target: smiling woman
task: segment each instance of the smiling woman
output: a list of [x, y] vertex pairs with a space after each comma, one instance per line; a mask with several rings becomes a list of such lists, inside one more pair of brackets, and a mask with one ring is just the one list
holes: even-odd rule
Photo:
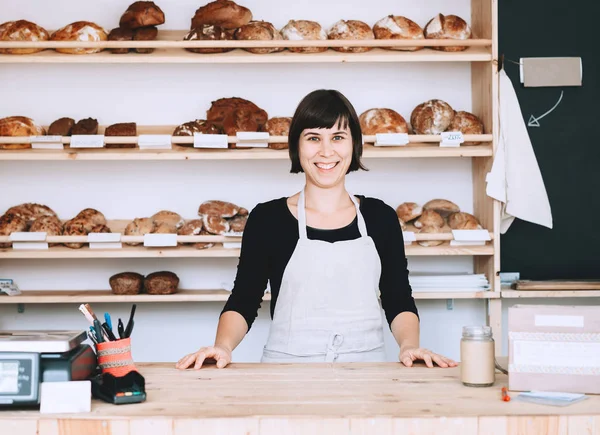
[[[250, 213], [243, 236], [241, 253], [234, 288], [220, 316], [215, 344], [183, 357], [177, 364], [178, 368], [201, 368], [205, 361], [216, 362], [218, 368], [226, 367], [231, 361], [232, 352], [244, 338], [257, 315], [267, 283], [271, 289], [271, 328], [263, 353], [262, 362], [358, 362], [385, 361], [383, 334], [384, 316], [400, 348], [399, 361], [410, 367], [415, 360], [424, 360], [430, 368], [435, 363], [442, 367], [456, 366], [456, 362], [419, 347], [419, 318], [408, 280], [408, 271], [401, 228], [395, 210], [378, 199], [348, 193], [345, 186], [345, 174], [361, 169], [362, 139], [358, 117], [350, 102], [336, 90], [317, 90], [307, 95], [300, 103], [291, 122], [289, 137], [291, 173], [305, 173], [305, 187], [294, 195], [259, 204]], [[278, 236], [264, 238], [269, 232]]]

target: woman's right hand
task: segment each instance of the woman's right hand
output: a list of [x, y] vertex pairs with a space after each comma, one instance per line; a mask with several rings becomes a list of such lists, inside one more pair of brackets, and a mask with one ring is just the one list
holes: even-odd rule
[[208, 361], [216, 362], [217, 368], [224, 368], [232, 361], [232, 352], [227, 348], [219, 346], [213, 346], [211, 347], [202, 347], [197, 352], [189, 354], [179, 360], [176, 365], [176, 368], [182, 370], [192, 367], [197, 370], [201, 368], [204, 362], [210, 362]]

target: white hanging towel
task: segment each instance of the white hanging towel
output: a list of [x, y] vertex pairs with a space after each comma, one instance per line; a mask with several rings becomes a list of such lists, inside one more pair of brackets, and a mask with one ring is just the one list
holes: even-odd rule
[[502, 234], [506, 233], [515, 218], [552, 228], [552, 214], [546, 190], [521, 111], [517, 96], [509, 77], [502, 69], [499, 73], [499, 138], [496, 155], [491, 169], [486, 178], [487, 186], [486, 190], [487, 195], [503, 203], [500, 230]]

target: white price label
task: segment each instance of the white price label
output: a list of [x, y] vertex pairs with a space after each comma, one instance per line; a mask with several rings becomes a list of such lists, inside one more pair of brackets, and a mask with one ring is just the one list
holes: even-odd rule
[[62, 143], [62, 136], [58, 135], [53, 135], [51, 136], [30, 136], [30, 142], [33, 143]]
[[111, 243], [120, 242], [121, 238], [121, 233], [89, 233], [87, 237], [89, 243]]
[[119, 242], [92, 242], [90, 243], [89, 244], [89, 248], [92, 249], [121, 249], [123, 245]]
[[104, 141], [104, 135], [73, 135], [71, 137], [70, 148], [103, 148], [105, 144]]
[[268, 132], [237, 132], [236, 137], [239, 139], [238, 146], [243, 147], [264, 148], [268, 148], [269, 138], [270, 136]]
[[414, 232], [410, 231], [403, 231], [403, 237], [405, 244], [409, 244], [413, 242], [416, 242], [416, 237]]
[[12, 246], [14, 250], [48, 250], [48, 243], [36, 242], [13, 242]]
[[194, 133], [194, 148], [208, 148], [227, 149], [228, 147], [227, 135], [219, 134], [210, 134]]
[[43, 242], [46, 240], [47, 232], [14, 232], [10, 234], [10, 240], [14, 242]]
[[224, 242], [223, 244], [223, 248], [226, 249], [240, 249], [241, 247], [241, 242]]
[[177, 247], [177, 234], [144, 234], [144, 247]]
[[481, 229], [483, 230], [451, 230], [455, 241], [464, 242], [483, 242], [491, 240], [488, 230]]
[[442, 141], [440, 143], [440, 147], [458, 147], [464, 142], [464, 138], [462, 132], [441, 132]]
[[407, 133], [377, 133], [376, 138], [375, 146], [406, 146], [409, 142], [409, 137]]
[[172, 149], [171, 139], [171, 135], [161, 134], [141, 134], [138, 138], [138, 145], [140, 149]]
[[62, 136], [30, 136], [30, 138], [32, 149], [42, 149], [46, 150], [53, 149], [63, 149], [64, 147], [62, 140]]

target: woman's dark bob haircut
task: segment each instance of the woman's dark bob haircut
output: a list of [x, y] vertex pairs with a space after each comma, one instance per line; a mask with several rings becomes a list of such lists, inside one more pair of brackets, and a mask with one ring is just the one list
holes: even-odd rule
[[353, 146], [352, 160], [347, 173], [361, 169], [367, 170], [361, 162], [363, 148], [362, 143], [362, 134], [358, 117], [353, 106], [343, 94], [335, 90], [321, 90], [314, 91], [305, 96], [298, 106], [291, 122], [288, 141], [289, 145], [289, 154], [291, 161], [291, 173], [299, 173], [304, 172], [300, 164], [299, 147], [300, 136], [305, 129], [333, 128], [338, 122], [342, 129], [349, 128], [351, 135]]

